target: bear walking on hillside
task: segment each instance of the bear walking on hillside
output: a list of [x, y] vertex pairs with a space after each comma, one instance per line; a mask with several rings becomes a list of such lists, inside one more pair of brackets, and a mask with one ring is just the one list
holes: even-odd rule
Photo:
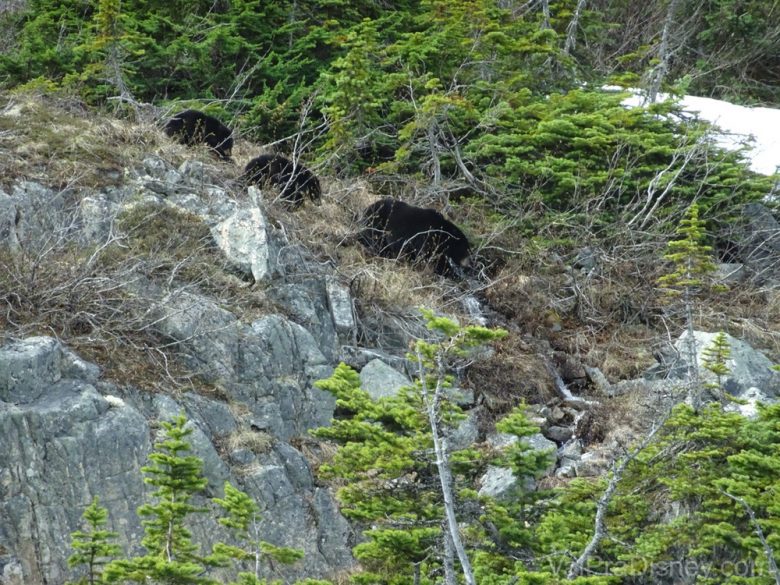
[[286, 203], [289, 208], [294, 209], [300, 207], [304, 200], [304, 196], [308, 196], [314, 203], [319, 204], [321, 199], [321, 187], [318, 178], [307, 168], [280, 155], [261, 155], [249, 161], [241, 178], [244, 183], [260, 185], [270, 184], [280, 189], [279, 198]]
[[172, 117], [165, 125], [164, 130], [168, 136], [177, 138], [182, 143], [189, 146], [205, 143], [217, 153], [222, 159], [229, 160], [232, 152], [233, 140], [231, 130], [216, 118], [199, 111], [190, 109], [181, 112]]
[[375, 202], [364, 210], [361, 224], [365, 227], [357, 236], [358, 241], [371, 251], [383, 257], [392, 258], [402, 258], [415, 264], [420, 263], [431, 264], [437, 274], [451, 278], [463, 276], [463, 268], [469, 265], [470, 248], [468, 240], [461, 230], [434, 209], [416, 207], [395, 199], [387, 198]]

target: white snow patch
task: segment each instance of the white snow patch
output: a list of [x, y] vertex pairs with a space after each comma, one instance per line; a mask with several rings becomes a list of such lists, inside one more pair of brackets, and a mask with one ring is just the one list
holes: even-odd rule
[[[747, 147], [745, 155], [750, 162], [750, 168], [757, 173], [770, 175], [780, 171], [780, 109], [742, 106], [711, 98], [691, 96], [683, 96], [680, 101], [682, 109], [688, 112], [697, 114], [699, 118], [707, 121], [719, 127], [721, 132], [714, 135], [717, 145], [729, 150], [737, 150], [743, 146]], [[633, 95], [622, 101], [624, 105], [633, 107], [645, 105], [645, 97], [638, 90], [628, 90], [615, 86], [604, 86], [603, 89], [610, 91], [631, 91]], [[662, 101], [670, 97], [660, 93], [657, 100]]]

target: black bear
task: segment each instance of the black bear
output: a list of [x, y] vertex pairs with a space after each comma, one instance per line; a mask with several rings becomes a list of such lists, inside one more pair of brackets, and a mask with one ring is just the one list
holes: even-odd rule
[[370, 250], [381, 256], [391, 258], [403, 258], [413, 263], [430, 263], [437, 274], [451, 278], [463, 276], [462, 268], [469, 265], [470, 248], [468, 240], [461, 230], [434, 209], [416, 207], [391, 197], [374, 202], [364, 210], [361, 224], [365, 227], [357, 236], [358, 241]]
[[279, 197], [289, 208], [294, 209], [300, 207], [304, 200], [304, 196], [308, 196], [313, 202], [319, 204], [321, 199], [321, 188], [319, 180], [309, 169], [278, 154], [272, 155], [261, 155], [249, 161], [241, 178], [245, 184], [254, 184], [259, 185], [270, 184], [280, 189]]
[[216, 118], [200, 111], [189, 109], [177, 114], [167, 121], [164, 130], [168, 136], [177, 138], [180, 142], [189, 146], [205, 143], [225, 160], [230, 159], [233, 145], [232, 131]]

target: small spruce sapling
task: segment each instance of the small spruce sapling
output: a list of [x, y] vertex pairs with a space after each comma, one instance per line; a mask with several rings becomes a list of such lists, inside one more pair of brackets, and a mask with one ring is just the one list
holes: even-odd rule
[[194, 430], [186, 427], [187, 421], [184, 415], [178, 415], [169, 422], [161, 422], [165, 437], [154, 445], [154, 450], [149, 456], [152, 464], [141, 468], [146, 475], [144, 482], [157, 488], [151, 495], [155, 502], [138, 507], [138, 514], [142, 517], [145, 535], [141, 542], [146, 551], [146, 555], [124, 560], [117, 560], [107, 565], [104, 574], [109, 583], [129, 581], [143, 583], [150, 582], [181, 585], [210, 585], [216, 582], [203, 576], [209, 566], [219, 565], [223, 559], [201, 556], [187, 526], [188, 520], [192, 514], [207, 512], [205, 508], [193, 504], [192, 500], [195, 495], [202, 493], [207, 483], [203, 473], [203, 462], [198, 456], [186, 454], [192, 450], [186, 439]]
[[247, 494], [226, 482], [224, 486], [225, 497], [221, 499], [216, 497], [213, 501], [222, 508], [226, 515], [219, 519], [219, 523], [228, 528], [241, 543], [240, 547], [217, 542], [214, 548], [215, 555], [236, 560], [253, 562], [253, 572], [240, 572], [234, 585], [265, 585], [265, 580], [260, 578], [260, 570], [262, 562], [266, 562], [273, 571], [274, 561], [286, 564], [292, 564], [303, 557], [303, 551], [286, 547], [279, 547], [260, 539], [258, 506]]
[[[321, 476], [338, 479], [341, 485], [337, 493], [343, 515], [368, 525], [363, 532], [365, 539], [352, 551], [368, 571], [360, 575], [364, 582], [384, 582], [384, 575], [394, 575], [394, 582], [423, 582], [431, 576], [444, 573], [444, 583], [476, 583], [461, 531], [469, 524], [476, 525], [475, 518], [468, 515], [476, 508], [477, 496], [470, 479], [479, 456], [473, 449], [452, 449], [447, 440], [456, 426], [465, 416], [450, 394], [453, 367], [475, 359], [472, 349], [504, 336], [506, 332], [477, 327], [462, 327], [452, 321], [423, 311], [436, 341], [417, 341], [409, 358], [417, 363], [419, 376], [413, 385], [400, 389], [396, 395], [373, 400], [361, 387], [358, 373], [341, 363], [329, 379], [318, 381], [317, 386], [334, 394], [338, 410], [343, 414], [330, 425], [313, 431], [314, 436], [334, 440], [340, 447], [331, 461], [320, 467]], [[461, 577], [456, 574], [456, 562], [460, 565]]]
[[100, 506], [98, 497], [96, 495], [90, 504], [85, 510], [82, 517], [87, 526], [85, 530], [78, 530], [71, 533], [72, 540], [71, 545], [75, 552], [68, 559], [69, 568], [85, 566], [88, 574], [77, 582], [92, 585], [101, 581], [101, 567], [107, 563], [111, 557], [117, 556], [121, 551], [119, 546], [111, 541], [117, 537], [117, 533], [103, 529], [107, 523], [108, 513], [105, 507]]
[[733, 398], [728, 396], [723, 385], [724, 379], [731, 371], [727, 365], [727, 361], [730, 357], [731, 353], [731, 349], [725, 334], [721, 330], [713, 339], [712, 343], [708, 346], [702, 349], [702, 363], [704, 368], [713, 373], [716, 377], [716, 382], [705, 383], [705, 387], [716, 391], [723, 406], [727, 400]]
[[671, 262], [674, 268], [672, 272], [660, 277], [658, 281], [667, 296], [674, 298], [681, 297], [685, 316], [689, 390], [689, 399], [696, 409], [700, 406], [700, 392], [697, 362], [696, 341], [694, 333], [694, 311], [695, 303], [705, 287], [719, 292], [725, 288], [721, 285], [708, 285], [707, 276], [714, 272], [716, 268], [711, 254], [712, 248], [704, 243], [707, 236], [704, 223], [699, 217], [698, 204], [692, 202], [686, 214], [677, 227], [676, 232], [680, 237], [669, 242], [663, 258]]
[[421, 340], [415, 341], [413, 358], [417, 361], [418, 373], [417, 383], [427, 417], [435, 458], [435, 462], [441, 493], [449, 540], [459, 561], [464, 580], [469, 585], [476, 585], [471, 563], [462, 541], [456, 515], [456, 502], [453, 489], [452, 467], [448, 442], [446, 407], [443, 403], [447, 401], [446, 391], [452, 384], [451, 371], [455, 361], [469, 358], [471, 351], [479, 346], [506, 336], [507, 332], [503, 330], [494, 330], [477, 326], [460, 326], [450, 319], [435, 316], [432, 311], [423, 310], [428, 329], [444, 337], [440, 341], [432, 343]]

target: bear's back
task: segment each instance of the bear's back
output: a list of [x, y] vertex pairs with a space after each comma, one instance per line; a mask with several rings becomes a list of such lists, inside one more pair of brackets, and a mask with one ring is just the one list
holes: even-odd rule
[[422, 260], [432, 263], [435, 271], [439, 274], [447, 276], [454, 275], [449, 263], [460, 265], [466, 261], [470, 253], [470, 248], [468, 240], [462, 231], [435, 209], [417, 207], [392, 198], [384, 198], [373, 203], [364, 210], [362, 222], [365, 228], [358, 234], [358, 240], [379, 255], [386, 257], [403, 257], [415, 262]]
[[224, 159], [229, 159], [233, 145], [232, 131], [218, 119], [201, 111], [188, 109], [178, 113], [169, 119], [164, 128], [165, 133], [171, 137], [177, 137], [180, 142], [189, 146], [194, 146], [204, 142]]

